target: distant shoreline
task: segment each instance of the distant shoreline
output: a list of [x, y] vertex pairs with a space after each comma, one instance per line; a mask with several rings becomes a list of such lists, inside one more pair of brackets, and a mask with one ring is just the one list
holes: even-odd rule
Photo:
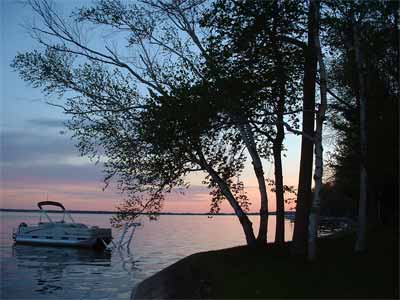
[[[208, 213], [198, 213], [182, 212], [184, 213], [176, 212], [162, 212], [158, 214], [161, 215], [187, 215], [192, 216], [190, 215], [209, 216], [233, 216], [236, 214], [232, 213], [220, 213], [216, 215], [212, 215]], [[80, 214], [115, 214], [118, 212], [116, 211], [97, 211], [75, 210], [68, 210], [69, 213]], [[41, 210], [35, 209], [12, 209], [0, 208], [0, 212], [38, 212]], [[62, 213], [62, 211], [60, 210], [47, 210], [47, 212], [56, 213]], [[285, 215], [294, 215], [294, 212], [285, 212]], [[253, 213], [249, 213], [246, 215], [259, 215], [259, 213], [251, 212]], [[276, 212], [270, 212], [269, 215], [276, 215]], [[147, 213], [143, 213], [140, 215], [148, 215]]]

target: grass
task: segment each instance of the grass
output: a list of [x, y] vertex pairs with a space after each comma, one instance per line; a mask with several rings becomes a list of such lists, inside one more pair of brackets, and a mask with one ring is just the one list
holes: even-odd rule
[[378, 298], [398, 298], [398, 232], [390, 229], [380, 229], [369, 233], [368, 252], [360, 254], [353, 253], [355, 235], [322, 239], [318, 241], [319, 256], [317, 262], [309, 262], [304, 259], [290, 255], [290, 243], [280, 246], [271, 244], [261, 249], [250, 249], [245, 246], [194, 254], [167, 268], [154, 276], [144, 281], [138, 289], [137, 298], [157, 298], [161, 295], [146, 295], [146, 291], [160, 284], [165, 286], [161, 294], [166, 298], [227, 298], [231, 299], [246, 298]]

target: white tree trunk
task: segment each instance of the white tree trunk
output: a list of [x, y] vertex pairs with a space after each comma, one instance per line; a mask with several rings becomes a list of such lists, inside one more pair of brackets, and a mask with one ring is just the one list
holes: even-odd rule
[[[316, 118], [316, 129], [314, 137], [315, 147], [315, 166], [314, 175], [315, 189], [309, 217], [308, 244], [308, 260], [315, 260], [317, 252], [316, 242], [317, 238], [320, 208], [320, 195], [322, 187], [323, 167], [323, 151], [322, 140], [323, 126], [327, 104], [327, 78], [326, 69], [322, 53], [319, 35], [319, 31], [318, 29], [314, 31], [315, 37], [314, 36], [316, 50], [318, 58], [320, 81], [320, 97], [321, 99]], [[316, 23], [319, 24], [319, 1], [315, 1], [316, 9]]]
[[367, 216], [367, 172], [366, 168], [367, 144], [367, 123], [366, 125], [367, 106], [365, 94], [365, 86], [364, 82], [365, 74], [365, 65], [360, 48], [359, 31], [358, 25], [354, 23], [353, 28], [354, 47], [355, 55], [355, 59], [359, 89], [358, 97], [359, 97], [360, 129], [360, 146], [361, 150], [360, 175], [360, 189], [358, 213], [358, 234], [355, 249], [356, 252], [361, 252], [366, 250], [366, 238]]
[[268, 215], [268, 197], [263, 168], [261, 160], [256, 148], [256, 146], [253, 135], [250, 128], [246, 125], [237, 125], [239, 130], [242, 138], [251, 157], [254, 171], [256, 178], [257, 178], [260, 196], [260, 223], [258, 235], [257, 240], [261, 245], [267, 242]]
[[200, 158], [200, 164], [207, 172], [213, 179], [218, 185], [224, 195], [233, 209], [241, 224], [246, 240], [248, 246], [254, 247], [257, 245], [256, 240], [252, 226], [252, 223], [246, 214], [240, 206], [238, 202], [230, 190], [229, 186], [207, 162], [202, 153], [198, 150], [198, 154]]

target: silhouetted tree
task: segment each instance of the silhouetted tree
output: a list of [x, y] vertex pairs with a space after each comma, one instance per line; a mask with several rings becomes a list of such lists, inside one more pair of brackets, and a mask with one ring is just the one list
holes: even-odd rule
[[[222, 85], [229, 85], [229, 89], [219, 88], [223, 90], [229, 90], [230, 94], [224, 96], [230, 100], [223, 102], [231, 114], [240, 115], [248, 122], [247, 128], [257, 136], [259, 152], [268, 160], [273, 153], [275, 169], [275, 188], [277, 212], [276, 242], [284, 243], [284, 192], [281, 155], [283, 144], [285, 127], [297, 126], [297, 121], [300, 75], [301, 77], [302, 48], [293, 43], [302, 35], [303, 29], [298, 29], [302, 13], [301, 7], [297, 1], [248, 1], [238, 2], [217, 0], [209, 13], [205, 16], [203, 24], [212, 31], [208, 45], [213, 57], [217, 57], [219, 71], [215, 80]], [[261, 243], [265, 242], [265, 233], [267, 221], [267, 203], [263, 200], [260, 212], [261, 219], [258, 239]], [[264, 186], [260, 192], [261, 198], [266, 198], [265, 181], [263, 174], [259, 171], [259, 187]]]
[[315, 47], [315, 31], [319, 26], [316, 21], [315, 2], [309, 1], [308, 7], [307, 44], [304, 49], [305, 55], [303, 89], [302, 139], [298, 190], [296, 210], [295, 224], [293, 236], [293, 252], [297, 254], [305, 254], [307, 248], [309, 211], [311, 202], [311, 187], [313, 159], [313, 146], [315, 106], [315, 95], [317, 60], [317, 53]]
[[[320, 103], [318, 106], [318, 110], [316, 114], [316, 129], [313, 137], [315, 145], [315, 158], [314, 181], [315, 183], [312, 203], [310, 211], [309, 222], [308, 257], [311, 260], [315, 260], [317, 249], [316, 243], [318, 232], [318, 227], [321, 203], [321, 194], [323, 186], [323, 182], [322, 181], [324, 173], [323, 146], [323, 127], [325, 119], [325, 114], [327, 107], [327, 75], [323, 53], [320, 40], [320, 31], [318, 26], [314, 32], [315, 47], [317, 54], [319, 71], [320, 93]], [[318, 1], [314, 1], [315, 5], [315, 20], [317, 24], [320, 24], [320, 2]]]
[[[398, 156], [393, 153], [398, 153], [398, 132], [395, 125], [398, 121], [398, 101], [394, 100], [399, 95], [398, 64], [398, 3], [391, 1], [376, 1], [372, 2], [358, 1], [327, 1], [329, 9], [326, 18], [329, 30], [328, 39], [336, 62], [333, 66], [332, 71], [336, 89], [341, 97], [336, 99], [336, 103], [333, 107], [334, 111], [339, 112], [343, 118], [333, 120], [333, 127], [340, 132], [339, 139], [341, 143], [334, 154], [334, 161], [335, 179], [338, 186], [342, 186], [350, 194], [359, 201], [359, 231], [356, 251], [363, 251], [366, 247], [366, 239], [367, 225], [375, 223], [379, 214], [382, 198], [383, 190], [392, 190], [387, 195], [392, 194], [385, 200], [391, 203], [398, 203], [395, 190], [395, 185], [388, 184], [388, 189], [379, 185], [382, 179], [393, 183], [398, 176], [397, 164]], [[353, 188], [359, 184], [359, 192]]]
[[[322, 130], [328, 92], [335, 101], [330, 110], [338, 113], [332, 123], [343, 143], [334, 154], [337, 186], [346, 181], [344, 177], [357, 162], [361, 167], [358, 180], [348, 180], [347, 187], [359, 183], [359, 239], [356, 250], [365, 250], [367, 206], [384, 201], [385, 182], [391, 182], [390, 188], [396, 187], [397, 180], [398, 128], [392, 124], [398, 121], [399, 76], [398, 71], [398, 3], [389, 1], [357, 1], [327, 0], [321, 2], [321, 28], [319, 17], [319, 1], [236, 1], [218, 0], [214, 2], [202, 0], [173, 1], [149, 0], [126, 4], [120, 1], [102, 0], [74, 12], [71, 19], [63, 19], [47, 0], [30, 0], [30, 5], [41, 18], [42, 24], [32, 25], [31, 34], [44, 49], [16, 55], [13, 65], [22, 78], [46, 93], [67, 98], [62, 104], [52, 103], [71, 116], [68, 126], [73, 132], [82, 154], [104, 160], [106, 184], [113, 179], [128, 197], [115, 221], [145, 212], [154, 217], [161, 209], [165, 195], [177, 187], [187, 187], [186, 175], [192, 172], [206, 173], [204, 181], [211, 190], [211, 213], [218, 213], [221, 201], [226, 198], [240, 220], [248, 245], [255, 245], [256, 241], [251, 222], [246, 214], [250, 203], [239, 178], [247, 157], [251, 160], [260, 192], [260, 228], [256, 240], [265, 244], [267, 234], [268, 202], [262, 159], [274, 159], [277, 208], [276, 242], [284, 242], [284, 190], [282, 168], [282, 155], [285, 130], [302, 136], [301, 155], [293, 252], [305, 254], [310, 236], [310, 257], [314, 257], [317, 232], [320, 190], [322, 186]], [[315, 193], [310, 216], [313, 155], [315, 142]], [[105, 41], [87, 41], [88, 34], [109, 33]], [[321, 102], [315, 119], [316, 83], [319, 79]], [[323, 56], [327, 58], [327, 67], [332, 83], [328, 89]], [[372, 157], [378, 155], [384, 159], [384, 164], [373, 163]], [[302, 112], [302, 129], [298, 128], [298, 112]], [[299, 101], [300, 85], [303, 89], [302, 110]], [[371, 195], [382, 200], [374, 202]], [[317, 80], [317, 61], [320, 72]], [[378, 179], [381, 172], [385, 179]]]
[[[99, 1], [95, 7], [81, 9], [75, 13], [72, 25], [59, 16], [49, 2], [31, 0], [30, 4], [42, 19], [42, 27], [33, 26], [31, 34], [46, 48], [43, 53], [36, 51], [17, 55], [13, 64], [23, 79], [51, 94], [66, 95], [73, 93], [61, 107], [72, 117], [68, 125], [73, 132], [82, 154], [105, 157], [106, 181], [116, 177], [121, 190], [129, 194], [131, 213], [146, 212], [155, 215], [161, 208], [165, 193], [171, 192], [174, 187], [187, 185], [184, 178], [189, 172], [204, 171], [207, 175], [206, 180], [211, 188], [215, 188], [213, 200], [220, 199], [224, 195], [240, 219], [248, 245], [254, 245], [255, 239], [251, 223], [245, 212], [248, 207], [247, 198], [243, 192], [243, 184], [232, 180], [240, 174], [245, 160], [242, 148], [247, 144], [238, 139], [238, 134], [227, 128], [217, 126], [218, 112], [205, 105], [203, 85], [197, 83], [204, 80], [201, 69], [211, 59], [205, 51], [197, 34], [198, 24], [197, 19], [203, 1], [186, 1], [181, 3], [154, 1], [125, 5], [118, 1]], [[85, 42], [84, 34], [79, 25], [87, 22], [126, 34], [127, 46], [133, 50], [130, 57], [121, 54], [117, 48], [105, 42], [104, 50]]]

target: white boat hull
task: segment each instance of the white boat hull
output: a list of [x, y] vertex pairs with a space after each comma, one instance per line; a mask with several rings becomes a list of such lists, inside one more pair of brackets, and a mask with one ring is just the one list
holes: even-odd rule
[[112, 241], [111, 229], [99, 228], [89, 228], [82, 224], [51, 223], [42, 223], [37, 226], [20, 226], [12, 236], [16, 243], [36, 245], [61, 246], [74, 247], [83, 247], [88, 248], [92, 247], [97, 248], [104, 248]]
[[[95, 237], [84, 240], [69, 240], [57, 239], [35, 238], [15, 235], [15, 241], [16, 243], [36, 245], [62, 246], [73, 247], [83, 247], [88, 248], [92, 247], [101, 246], [102, 242], [101, 242], [100, 238]], [[109, 240], [107, 242], [107, 238], [104, 238], [104, 242], [108, 244]]]

